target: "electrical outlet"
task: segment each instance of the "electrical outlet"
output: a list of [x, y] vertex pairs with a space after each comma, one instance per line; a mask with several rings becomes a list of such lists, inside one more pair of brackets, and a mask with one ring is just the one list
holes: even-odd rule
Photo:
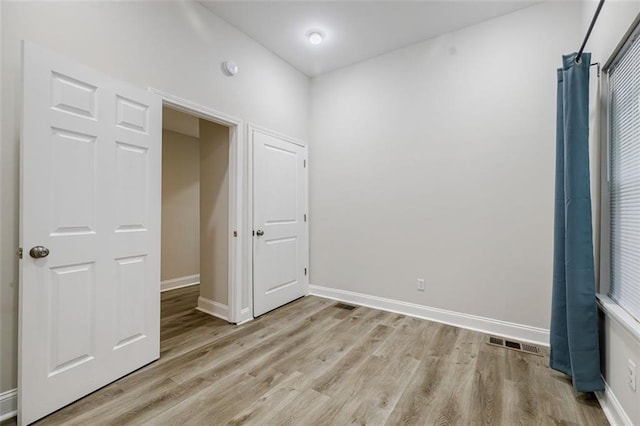
[[417, 285], [417, 290], [420, 291], [424, 292], [425, 290], [425, 283], [424, 279], [417, 279], [418, 287]]
[[631, 389], [635, 392], [636, 388], [636, 365], [630, 358], [628, 361], [628, 382]]

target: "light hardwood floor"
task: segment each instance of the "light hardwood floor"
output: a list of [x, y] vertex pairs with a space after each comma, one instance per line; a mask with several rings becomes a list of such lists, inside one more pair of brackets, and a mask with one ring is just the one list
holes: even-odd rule
[[234, 326], [194, 310], [199, 288], [192, 287], [162, 293], [161, 359], [47, 417], [37, 424], [104, 425], [146, 424], [153, 425], [344, 425], [348, 424], [393, 425], [548, 425], [601, 425], [608, 424], [594, 396], [575, 394], [568, 380], [547, 368], [548, 354], [541, 357], [486, 345], [487, 335], [445, 325], [362, 307], [351, 311], [339, 308], [334, 301], [311, 296], [303, 298], [242, 326]]

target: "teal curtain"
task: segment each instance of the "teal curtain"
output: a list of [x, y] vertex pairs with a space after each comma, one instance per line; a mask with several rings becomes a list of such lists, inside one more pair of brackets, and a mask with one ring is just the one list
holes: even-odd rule
[[558, 70], [556, 149], [554, 240], [552, 311], [550, 335], [550, 367], [571, 377], [576, 391], [588, 392], [605, 390], [601, 376], [595, 288], [589, 166], [588, 123], [590, 53], [583, 53], [578, 64], [575, 53], [563, 56], [563, 67]]

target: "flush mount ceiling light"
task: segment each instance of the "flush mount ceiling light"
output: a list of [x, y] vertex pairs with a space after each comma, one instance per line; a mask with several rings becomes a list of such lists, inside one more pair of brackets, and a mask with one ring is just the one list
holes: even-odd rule
[[308, 33], [307, 37], [310, 43], [314, 45], [318, 45], [322, 43], [324, 36], [320, 31], [315, 31], [315, 30]]

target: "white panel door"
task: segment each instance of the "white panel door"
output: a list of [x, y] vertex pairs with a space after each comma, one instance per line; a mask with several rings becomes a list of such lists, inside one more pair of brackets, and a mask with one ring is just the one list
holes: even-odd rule
[[253, 294], [254, 316], [258, 316], [305, 295], [308, 293], [307, 267], [306, 204], [306, 147], [301, 146], [261, 132], [253, 130], [253, 203], [254, 233], [253, 256]]
[[19, 420], [21, 424], [30, 423], [135, 370], [159, 357], [161, 150], [161, 100], [155, 95], [130, 86], [32, 44], [25, 44], [23, 51], [23, 123], [22, 132], [20, 233], [24, 253], [20, 265], [20, 314]]

